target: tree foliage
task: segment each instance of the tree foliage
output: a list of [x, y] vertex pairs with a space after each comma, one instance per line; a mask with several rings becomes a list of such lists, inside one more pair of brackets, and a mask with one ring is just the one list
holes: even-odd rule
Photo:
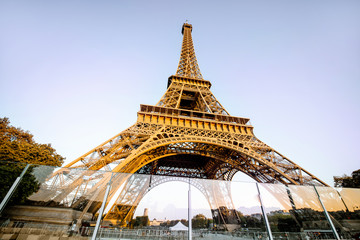
[[264, 225], [262, 217], [259, 219], [252, 215], [244, 215], [241, 211], [237, 211], [237, 214], [240, 220], [242, 228], [254, 228], [263, 229], [264, 227]]
[[28, 132], [16, 127], [11, 126], [8, 118], [0, 118], [0, 161], [19, 162], [35, 164], [49, 165], [54, 166], [60, 166], [63, 162], [64, 158], [58, 154], [57, 154], [55, 149], [49, 144], [42, 144], [36, 143], [33, 139], [33, 135]]
[[136, 228], [149, 226], [150, 224], [150, 222], [148, 216], [137, 216], [132, 222], [132, 226]]
[[208, 219], [202, 214], [198, 214], [192, 218], [192, 226], [194, 229], [207, 228], [209, 225], [209, 219]]
[[[44, 165], [59, 166], [63, 163], [64, 158], [55, 152], [57, 151], [52, 148], [50, 144], [40, 144], [35, 142], [32, 134], [19, 128], [11, 126], [8, 118], [0, 118], [0, 183], [2, 187], [0, 189], [0, 200], [2, 200], [16, 179], [21, 173], [27, 163]], [[31, 167], [27, 172], [21, 182], [10, 201], [11, 204], [23, 203], [27, 197], [39, 188], [39, 184], [32, 173], [34, 167]]]
[[345, 187], [356, 188], [360, 188], [360, 169], [357, 170], [352, 172], [352, 176], [342, 175], [344, 176], [338, 177], [334, 176], [334, 186], [337, 187]]
[[[2, 200], [5, 196], [18, 176], [20, 175], [26, 164], [16, 163], [12, 163], [1, 163], [0, 168], [0, 183], [2, 187], [0, 189], [0, 200]], [[39, 184], [36, 179], [34, 175], [32, 174], [33, 168], [29, 168], [27, 172], [24, 176], [18, 187], [12, 196], [9, 202], [11, 204], [17, 204], [24, 203], [27, 197], [34, 192], [38, 190]]]

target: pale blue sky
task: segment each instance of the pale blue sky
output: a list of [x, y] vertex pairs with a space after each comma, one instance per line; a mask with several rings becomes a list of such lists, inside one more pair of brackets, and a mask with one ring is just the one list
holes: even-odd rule
[[38, 142], [51, 143], [58, 153], [70, 161], [135, 123], [140, 104], [156, 104], [166, 89], [167, 78], [176, 72], [182, 40], [181, 27], [186, 19], [193, 25], [193, 38], [198, 61], [204, 78], [213, 82], [212, 91], [231, 115], [250, 118], [257, 137], [332, 186], [332, 176], [346, 174], [360, 168], [359, 145], [360, 126], [360, 1], [288, 1], [68, 1], [15, 1], [0, 1], [0, 117], [9, 117], [13, 125], [30, 131]]

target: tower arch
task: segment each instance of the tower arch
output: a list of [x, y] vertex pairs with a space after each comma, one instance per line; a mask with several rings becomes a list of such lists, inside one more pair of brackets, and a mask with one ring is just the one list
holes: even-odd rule
[[189, 184], [199, 190], [208, 202], [214, 221], [215, 219], [222, 228], [229, 229], [234, 229], [238, 227], [241, 221], [239, 216], [232, 201], [231, 186], [229, 181], [215, 181], [206, 179], [178, 177], [163, 175], [159, 176], [153, 175], [147, 175], [135, 174], [128, 178], [115, 202], [105, 217], [105, 220], [110, 221], [116, 225], [127, 226], [130, 222], [138, 206], [143, 198], [152, 190], [163, 184], [171, 182], [183, 182]]
[[[165, 157], [169, 155], [187, 154], [198, 155], [217, 159], [222, 162], [226, 162], [236, 169], [243, 171], [259, 182], [269, 182], [273, 183], [278, 182], [286, 184], [299, 184], [282, 171], [282, 170], [270, 161], [269, 161], [256, 152], [251, 150], [242, 144], [235, 145], [232, 141], [221, 139], [201, 137], [202, 136], [181, 136], [165, 138], [160, 138], [158, 133], [155, 138], [151, 141], [144, 143], [141, 147], [137, 149], [137, 154], [130, 156], [119, 164], [113, 171], [116, 172], [121, 172], [134, 173], [146, 165]], [[260, 168], [268, 170], [266, 171], [256, 171]], [[210, 179], [216, 179], [218, 178], [212, 177]], [[252, 169], [255, 171], [250, 171]]]

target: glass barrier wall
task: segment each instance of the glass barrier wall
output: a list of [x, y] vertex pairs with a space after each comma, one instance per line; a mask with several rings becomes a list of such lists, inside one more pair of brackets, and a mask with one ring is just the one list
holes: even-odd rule
[[360, 189], [302, 186], [221, 181], [202, 179], [120, 173], [69, 168], [1, 162], [0, 167], [1, 200], [3, 207], [0, 217], [0, 239], [39, 239], [46, 236], [52, 239], [60, 239], [65, 237], [69, 239], [188, 239], [190, 233], [192, 239], [302, 239], [338, 239], [332, 230], [335, 229], [340, 239], [357, 239], [360, 232]]
[[54, 167], [39, 165], [32, 165], [21, 181], [18, 187], [21, 197], [15, 192], [10, 199], [7, 206], [1, 215], [3, 221], [2, 226], [7, 228], [7, 234], [12, 234], [25, 237], [24, 236], [40, 234], [60, 237], [64, 235], [70, 236], [80, 234], [90, 236], [92, 231], [83, 233], [84, 226], [93, 226], [98, 216], [97, 213], [103, 201], [106, 187], [106, 185], [111, 178], [112, 172], [86, 170]]

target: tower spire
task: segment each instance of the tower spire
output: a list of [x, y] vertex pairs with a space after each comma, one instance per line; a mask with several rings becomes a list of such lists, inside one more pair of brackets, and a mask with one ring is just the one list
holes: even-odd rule
[[183, 39], [182, 46], [179, 63], [176, 74], [176, 76], [187, 77], [192, 78], [203, 79], [201, 72], [196, 59], [194, 47], [191, 34], [192, 30], [192, 25], [187, 23], [183, 23], [182, 29]]

